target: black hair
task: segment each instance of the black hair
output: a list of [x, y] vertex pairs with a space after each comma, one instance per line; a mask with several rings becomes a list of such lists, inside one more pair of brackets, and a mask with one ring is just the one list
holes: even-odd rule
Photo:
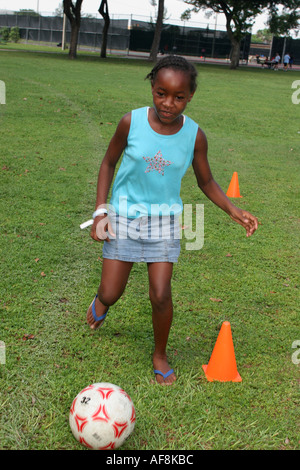
[[195, 93], [197, 86], [197, 77], [198, 73], [194, 65], [189, 62], [183, 57], [175, 55], [167, 55], [158, 61], [151, 71], [146, 77], [146, 79], [150, 79], [153, 84], [158, 72], [163, 68], [169, 68], [182, 71], [190, 75], [190, 87], [191, 93]]

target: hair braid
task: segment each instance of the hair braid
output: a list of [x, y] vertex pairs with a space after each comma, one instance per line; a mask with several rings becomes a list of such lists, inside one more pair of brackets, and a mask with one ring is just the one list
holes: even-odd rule
[[170, 68], [176, 70], [180, 70], [190, 75], [190, 88], [192, 93], [194, 93], [197, 87], [197, 71], [194, 66], [194, 65], [187, 61], [184, 57], [173, 55], [168, 55], [163, 58], [159, 60], [150, 72], [146, 77], [146, 79], [150, 79], [152, 83], [155, 81], [158, 72], [163, 68]]

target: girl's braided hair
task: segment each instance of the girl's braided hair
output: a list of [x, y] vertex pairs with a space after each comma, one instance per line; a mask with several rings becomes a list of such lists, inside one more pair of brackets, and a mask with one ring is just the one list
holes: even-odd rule
[[196, 80], [198, 75], [194, 65], [189, 62], [184, 58], [180, 56], [172, 55], [168, 55], [158, 61], [151, 71], [146, 77], [146, 79], [150, 79], [152, 83], [154, 83], [158, 72], [163, 68], [169, 68], [182, 71], [190, 75], [190, 85], [191, 93], [194, 93], [197, 87], [197, 82]]

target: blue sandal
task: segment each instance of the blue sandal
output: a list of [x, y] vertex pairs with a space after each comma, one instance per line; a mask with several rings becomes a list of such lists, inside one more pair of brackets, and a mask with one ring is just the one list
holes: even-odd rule
[[165, 374], [158, 370], [154, 370], [154, 373], [157, 374], [161, 375], [164, 379], [165, 379], [171, 375], [174, 371], [172, 368], [171, 370], [170, 370], [166, 373]]
[[[105, 320], [106, 317], [108, 312], [109, 308], [108, 309], [106, 312], [106, 313], [99, 317], [97, 315], [95, 307], [95, 301], [98, 296], [97, 293], [92, 303], [92, 311], [93, 317], [96, 322], [103, 320]], [[101, 324], [94, 328], [93, 329], [95, 330], [99, 328], [103, 325], [104, 321]]]

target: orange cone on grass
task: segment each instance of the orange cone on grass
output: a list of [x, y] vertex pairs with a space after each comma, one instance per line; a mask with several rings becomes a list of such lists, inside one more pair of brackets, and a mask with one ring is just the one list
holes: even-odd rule
[[234, 172], [229, 186], [226, 194], [228, 197], [235, 198], [241, 198], [239, 187], [238, 176], [237, 172]]
[[210, 359], [208, 364], [202, 366], [208, 381], [217, 381], [226, 382], [230, 381], [235, 382], [241, 382], [242, 379], [237, 370], [237, 368], [231, 330], [230, 322], [226, 321], [223, 323]]

